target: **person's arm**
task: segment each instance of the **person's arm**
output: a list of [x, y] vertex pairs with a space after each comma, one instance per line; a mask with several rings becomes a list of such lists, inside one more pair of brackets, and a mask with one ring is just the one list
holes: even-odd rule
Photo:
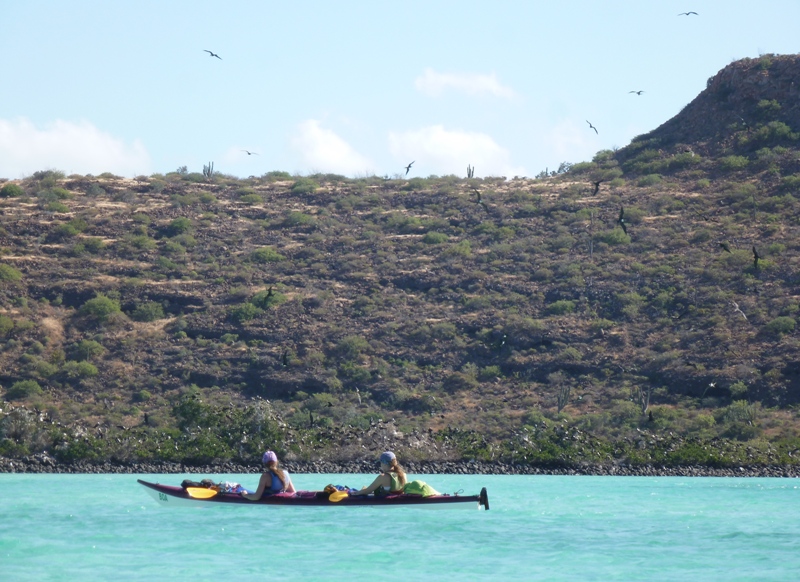
[[374, 492], [378, 489], [383, 486], [388, 486], [390, 483], [389, 478], [387, 474], [381, 474], [374, 480], [372, 484], [356, 492], [351, 492], [350, 495], [355, 496], [367, 495]]
[[271, 487], [272, 481], [272, 477], [270, 472], [266, 472], [261, 475], [256, 492], [251, 494], [247, 493], [240, 494], [246, 499], [253, 501], [259, 500], [263, 494], [266, 488]]
[[284, 488], [285, 492], [290, 493], [295, 493], [296, 491], [290, 476], [288, 472], [284, 470], [285, 481]]

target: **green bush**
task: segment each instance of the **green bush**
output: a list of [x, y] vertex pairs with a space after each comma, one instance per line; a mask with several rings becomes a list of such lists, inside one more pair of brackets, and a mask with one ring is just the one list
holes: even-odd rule
[[171, 221], [166, 230], [168, 236], [172, 237], [180, 235], [186, 233], [190, 231], [192, 227], [192, 221], [185, 217], [178, 217]]
[[102, 323], [107, 321], [114, 315], [121, 312], [120, 303], [104, 295], [98, 295], [98, 296], [85, 302], [79, 311], [83, 315], [96, 320]]
[[9, 400], [20, 400], [41, 394], [43, 391], [40, 385], [34, 380], [22, 380], [14, 383], [6, 392], [5, 398]]
[[779, 316], [766, 324], [764, 329], [767, 333], [781, 337], [780, 336], [793, 332], [796, 326], [796, 321], [794, 318], [786, 316]]
[[0, 190], [0, 197], [6, 198], [7, 197], [19, 197], [24, 195], [26, 193], [24, 191], [19, 185], [11, 183], [6, 183]]
[[67, 379], [76, 380], [97, 376], [99, 372], [96, 366], [86, 361], [67, 361], [62, 367], [61, 372]]
[[294, 212], [289, 212], [283, 221], [283, 226], [289, 227], [304, 226], [314, 224], [316, 221], [315, 217], [301, 212], [293, 211]]
[[727, 171], [734, 171], [746, 168], [749, 162], [748, 158], [743, 156], [731, 155], [719, 159], [719, 165], [722, 170]]
[[162, 305], [156, 302], [146, 302], [138, 305], [130, 315], [131, 319], [142, 322], [149, 322], [165, 318], [164, 311]]
[[83, 361], [93, 359], [102, 355], [107, 350], [99, 342], [92, 340], [81, 340], [81, 341], [69, 347], [69, 356], [71, 360]]
[[261, 309], [266, 310], [273, 306], [279, 305], [286, 302], [287, 298], [284, 294], [277, 292], [268, 290], [264, 290], [257, 293], [250, 299], [250, 303]]
[[0, 337], [4, 337], [10, 333], [14, 328], [14, 322], [11, 318], [4, 315], [0, 315]]
[[575, 306], [575, 302], [568, 300], [559, 300], [554, 302], [547, 306], [546, 310], [548, 314], [555, 315], [565, 315], [574, 312]]
[[249, 321], [253, 319], [263, 312], [257, 306], [249, 302], [237, 306], [231, 309], [229, 316], [232, 321], [239, 324]]
[[449, 238], [446, 234], [438, 232], [432, 231], [428, 231], [424, 236], [422, 240], [425, 244], [439, 244], [447, 242]]
[[0, 282], [16, 282], [20, 280], [22, 276], [22, 273], [13, 267], [6, 264], [0, 263]]
[[308, 178], [300, 178], [296, 180], [291, 189], [292, 192], [298, 194], [307, 194], [314, 193], [320, 185], [312, 179]]
[[285, 260], [285, 257], [279, 253], [271, 246], [268, 246], [257, 249], [250, 254], [250, 260], [259, 263], [266, 263], [277, 262]]

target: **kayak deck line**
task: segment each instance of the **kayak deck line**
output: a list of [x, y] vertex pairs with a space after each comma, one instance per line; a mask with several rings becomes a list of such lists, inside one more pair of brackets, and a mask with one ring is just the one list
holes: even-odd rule
[[417, 507], [429, 509], [489, 509], [488, 495], [485, 486], [478, 495], [443, 494], [426, 497], [408, 494], [390, 495], [376, 497], [372, 495], [366, 496], [349, 496], [332, 500], [324, 491], [299, 491], [295, 493], [279, 493], [267, 495], [256, 501], [250, 501], [234, 493], [208, 493], [204, 491], [195, 491], [193, 487], [186, 488], [149, 482], [138, 478], [137, 483], [142, 485], [151, 496], [162, 505], [197, 506], [209, 503], [306, 507], [315, 506], [374, 507]]

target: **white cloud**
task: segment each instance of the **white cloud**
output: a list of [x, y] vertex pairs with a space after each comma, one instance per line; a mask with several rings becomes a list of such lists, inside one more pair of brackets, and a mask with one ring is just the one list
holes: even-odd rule
[[524, 168], [512, 165], [509, 151], [496, 143], [491, 136], [482, 133], [446, 130], [441, 124], [415, 130], [389, 134], [389, 147], [392, 155], [405, 164], [412, 160], [416, 161], [419, 168], [429, 174], [452, 174], [459, 175], [466, 174], [467, 165], [475, 167], [478, 176], [526, 176]]
[[344, 140], [331, 130], [322, 128], [318, 120], [310, 119], [299, 123], [296, 134], [291, 138], [292, 148], [298, 152], [306, 169], [317, 172], [328, 172], [349, 175], [369, 173], [372, 167], [370, 160], [358, 153]]
[[58, 120], [42, 128], [37, 128], [28, 119], [21, 118], [13, 121], [0, 119], [0, 176], [8, 178], [22, 177], [43, 169], [57, 169], [69, 174], [99, 174], [105, 172], [126, 176], [131, 176], [150, 173], [151, 162], [150, 157], [142, 143], [136, 139], [131, 145], [100, 130], [86, 120], [76, 123]]
[[469, 94], [476, 94], [487, 93], [493, 96], [512, 99], [516, 97], [516, 92], [509, 87], [502, 85], [497, 79], [494, 73], [487, 75], [472, 73], [439, 73], [430, 68], [426, 68], [423, 74], [414, 81], [415, 88], [419, 91], [430, 96], [440, 96], [448, 87]]

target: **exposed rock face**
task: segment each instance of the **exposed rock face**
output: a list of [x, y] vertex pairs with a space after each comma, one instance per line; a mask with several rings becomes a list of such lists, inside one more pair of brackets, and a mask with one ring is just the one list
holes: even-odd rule
[[[658, 147], [676, 153], [689, 150], [703, 156], [723, 155], [733, 147], [742, 146], [741, 140], [737, 143], [733, 138], [738, 131], [752, 131], [757, 125], [772, 122], [784, 123], [795, 132], [800, 130], [800, 55], [765, 55], [757, 59], [743, 59], [730, 64], [708, 80], [707, 87], [679, 113], [656, 129], [635, 139], [631, 145], [620, 151], [624, 160], [626, 151], [633, 152], [637, 150], [636, 144], [640, 142], [651, 142], [650, 147]], [[751, 146], [757, 147], [757, 140], [749, 142]]]

